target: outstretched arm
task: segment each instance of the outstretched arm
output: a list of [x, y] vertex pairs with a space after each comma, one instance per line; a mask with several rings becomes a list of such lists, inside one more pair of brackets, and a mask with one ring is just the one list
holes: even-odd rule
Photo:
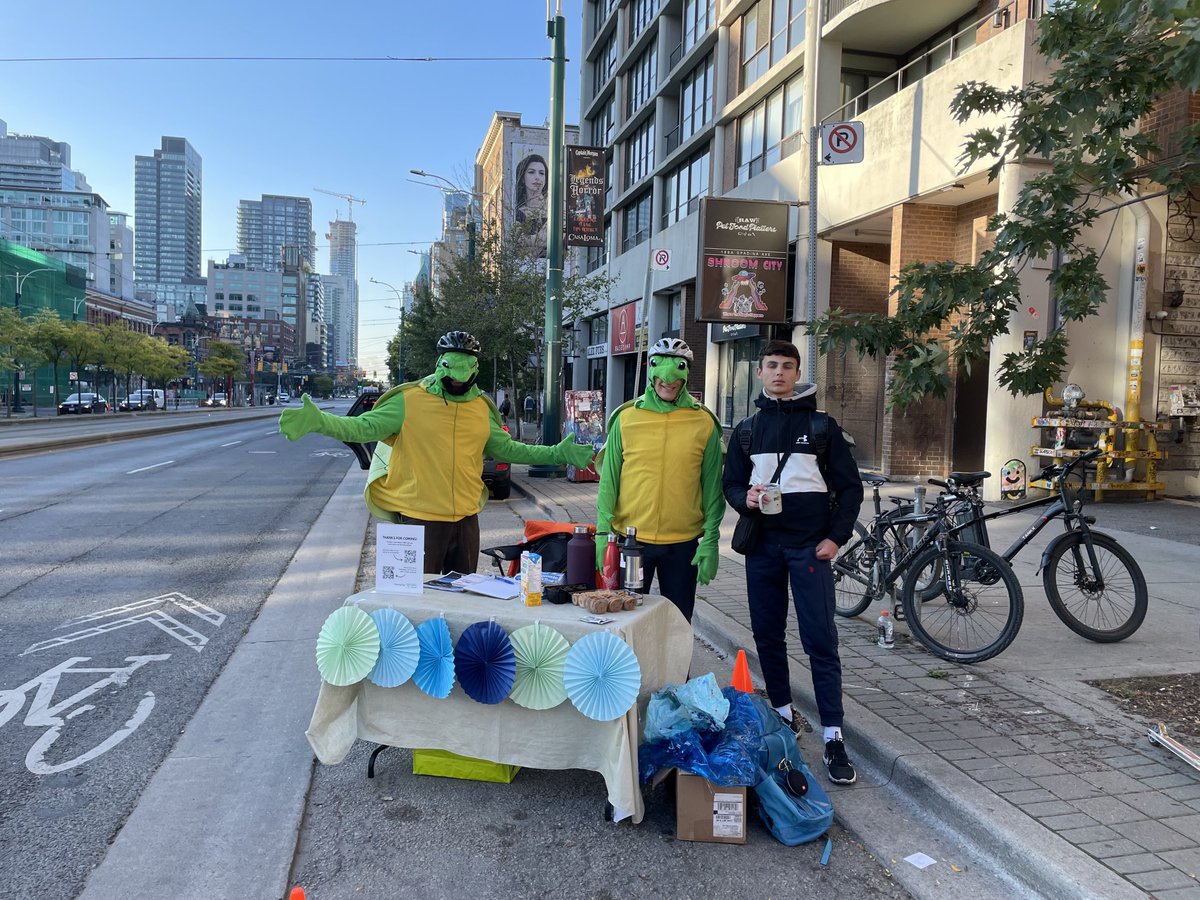
[[611, 522], [616, 500], [619, 494], [623, 459], [623, 440], [620, 427], [620, 416], [614, 416], [610, 421], [609, 430], [605, 444], [596, 503], [597, 527], [596, 554], [597, 553], [597, 570], [603, 569], [603, 559], [606, 546], [607, 535], [611, 530]]
[[722, 483], [723, 465], [723, 452], [720, 429], [715, 425], [706, 445], [702, 463], [701, 478], [702, 502], [705, 519], [704, 532], [691, 562], [698, 567], [697, 580], [701, 585], [710, 583], [718, 570], [720, 529], [726, 506]]
[[490, 420], [491, 426], [489, 438], [485, 446], [485, 455], [500, 462], [536, 464], [567, 464], [582, 468], [590, 463], [594, 453], [591, 444], [576, 444], [573, 436], [569, 435], [557, 444], [552, 446], [532, 445], [513, 440], [508, 432], [504, 430], [500, 422], [494, 418]]
[[405, 404], [403, 394], [398, 392], [392, 396], [376, 404], [374, 408], [360, 416], [348, 417], [328, 414], [321, 411], [307, 394], [303, 395], [301, 409], [288, 408], [280, 415], [279, 429], [289, 440], [294, 441], [307, 434], [317, 432], [344, 442], [359, 442], [380, 441], [399, 432], [405, 417]]

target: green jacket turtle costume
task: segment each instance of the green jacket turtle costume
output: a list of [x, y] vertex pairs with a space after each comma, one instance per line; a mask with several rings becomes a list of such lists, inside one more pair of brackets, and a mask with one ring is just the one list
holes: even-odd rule
[[[600, 461], [600, 482], [597, 499], [597, 529], [600, 536], [612, 531], [622, 535], [629, 526], [636, 527], [639, 542], [656, 545], [684, 543], [699, 538], [697, 549], [690, 560], [692, 600], [696, 581], [707, 585], [717, 573], [719, 531], [725, 508], [722, 480], [724, 450], [721, 427], [715, 416], [685, 389], [693, 351], [680, 339], [664, 338], [651, 347], [647, 389], [642, 396], [621, 406], [609, 418], [607, 438]], [[656, 379], [666, 385], [683, 383], [673, 403], [662, 399], [655, 388]], [[682, 602], [664, 589], [664, 593], [690, 617], [691, 599]], [[597, 568], [603, 568], [604, 541], [597, 541]]]
[[570, 435], [555, 446], [536, 446], [514, 441], [504, 429], [496, 405], [477, 387], [479, 342], [467, 332], [451, 332], [439, 339], [438, 348], [443, 351], [431, 376], [387, 390], [370, 411], [354, 418], [322, 413], [306, 394], [302, 399], [302, 408], [285, 410], [280, 417], [280, 431], [291, 441], [315, 431], [344, 442], [377, 442], [364, 493], [368, 510], [383, 520], [396, 521], [396, 515], [437, 522], [455, 522], [481, 512], [489, 496], [481, 477], [484, 456], [510, 463], [589, 465], [593, 452], [590, 445], [578, 445]]

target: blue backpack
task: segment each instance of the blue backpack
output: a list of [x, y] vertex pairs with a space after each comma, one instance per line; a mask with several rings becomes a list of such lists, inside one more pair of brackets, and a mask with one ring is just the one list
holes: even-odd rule
[[[764, 698], [753, 694], [752, 699], [763, 725], [763, 742], [759, 757], [760, 782], [754, 787], [759, 817], [772, 836], [787, 846], [794, 846], [814, 840], [825, 834], [833, 822], [833, 809], [831, 801], [806, 764], [791, 730]], [[828, 860], [831, 844], [828, 839], [821, 864]]]

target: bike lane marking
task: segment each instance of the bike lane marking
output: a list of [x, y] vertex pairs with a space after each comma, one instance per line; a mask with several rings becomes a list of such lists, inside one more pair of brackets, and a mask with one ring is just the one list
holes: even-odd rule
[[160, 463], [135, 469], [126, 473], [127, 475], [131, 475], [161, 467], [167, 465], [173, 464], [176, 460], [169, 460]]

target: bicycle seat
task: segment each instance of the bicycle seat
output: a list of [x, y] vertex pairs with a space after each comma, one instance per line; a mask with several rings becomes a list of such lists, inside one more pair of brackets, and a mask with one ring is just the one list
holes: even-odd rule
[[949, 477], [949, 481], [957, 485], [968, 487], [978, 485], [985, 479], [991, 477], [991, 473], [986, 471], [979, 471], [977, 472], [952, 472]]
[[860, 473], [860, 477], [862, 482], [877, 486], [887, 483], [891, 480], [885, 476], [871, 473]]

